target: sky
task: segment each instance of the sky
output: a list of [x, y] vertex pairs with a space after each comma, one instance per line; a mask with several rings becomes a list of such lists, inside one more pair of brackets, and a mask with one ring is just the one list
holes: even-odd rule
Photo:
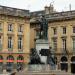
[[68, 11], [69, 10], [69, 6], [71, 3], [71, 9], [74, 10], [75, 10], [75, 0], [0, 0], [0, 5], [12, 7], [16, 8], [25, 9], [32, 11], [34, 11], [43, 10], [45, 6], [49, 6], [51, 2], [54, 6], [54, 9], [57, 11]]

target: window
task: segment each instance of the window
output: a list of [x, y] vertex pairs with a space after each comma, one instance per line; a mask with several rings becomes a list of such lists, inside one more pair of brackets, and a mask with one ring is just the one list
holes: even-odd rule
[[73, 51], [75, 51], [75, 39], [73, 39]]
[[23, 32], [23, 25], [19, 25], [18, 30], [18, 32]]
[[66, 27], [63, 27], [63, 34], [66, 34]]
[[54, 35], [57, 34], [57, 29], [55, 28], [53, 28]]
[[57, 50], [57, 39], [53, 39], [53, 49], [56, 50]]
[[62, 39], [63, 45], [63, 50], [66, 50], [66, 39]]
[[2, 23], [0, 23], [0, 30], [2, 30]]
[[9, 24], [8, 27], [8, 31], [12, 31], [12, 24]]
[[75, 27], [73, 27], [73, 33], [75, 33]]
[[8, 48], [12, 48], [13, 47], [12, 38], [13, 37], [8, 37]]
[[18, 49], [22, 49], [22, 45], [23, 41], [22, 43], [22, 37], [18, 37]]
[[10, 54], [7, 58], [7, 62], [6, 66], [7, 64], [7, 69], [10, 69], [7, 71], [10, 71], [13, 67], [14, 62], [13, 64], [14, 61], [14, 57], [11, 55]]
[[3, 56], [0, 55], [0, 66], [3, 65]]
[[2, 37], [0, 35], [0, 49], [2, 49]]
[[39, 37], [40, 33], [39, 31], [38, 31], [36, 31], [36, 38], [41, 38]]

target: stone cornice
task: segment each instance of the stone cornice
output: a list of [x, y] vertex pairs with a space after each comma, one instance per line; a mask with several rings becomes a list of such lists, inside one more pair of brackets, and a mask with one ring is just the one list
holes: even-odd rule
[[29, 10], [27, 10], [15, 8], [5, 6], [1, 6], [0, 4], [0, 15], [4, 15], [13, 16], [20, 17], [24, 17], [29, 18], [30, 16]]

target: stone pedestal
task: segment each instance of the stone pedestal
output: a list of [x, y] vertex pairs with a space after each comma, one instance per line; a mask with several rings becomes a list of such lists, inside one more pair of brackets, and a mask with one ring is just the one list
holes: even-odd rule
[[37, 52], [41, 59], [41, 61], [45, 63], [46, 65], [47, 60], [47, 56], [41, 56], [40, 52], [42, 48], [43, 49], [49, 49], [49, 44], [48, 40], [43, 39], [40, 39], [36, 40], [36, 48]]

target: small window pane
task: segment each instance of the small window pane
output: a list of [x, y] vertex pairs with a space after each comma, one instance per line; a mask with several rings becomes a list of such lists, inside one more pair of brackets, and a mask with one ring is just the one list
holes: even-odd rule
[[23, 25], [19, 25], [18, 30], [18, 32], [23, 32]]
[[13, 29], [12, 28], [12, 24], [9, 24], [8, 27], [8, 31], [12, 31]]
[[75, 33], [75, 27], [73, 27], [73, 33]]
[[54, 35], [57, 34], [57, 29], [55, 28], [53, 28]]
[[63, 27], [63, 34], [66, 34], [66, 27]]
[[73, 39], [73, 49], [75, 52], [75, 39]]

